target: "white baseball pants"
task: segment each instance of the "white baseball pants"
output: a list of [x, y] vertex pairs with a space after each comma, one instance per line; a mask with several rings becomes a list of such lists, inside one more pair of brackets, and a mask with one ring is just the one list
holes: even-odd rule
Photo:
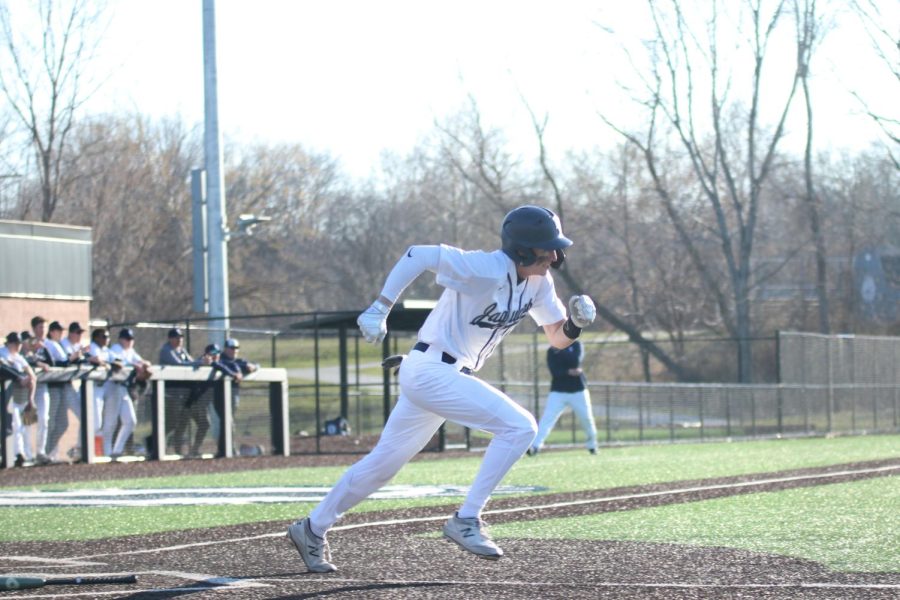
[[567, 407], [571, 407], [583, 429], [587, 438], [586, 447], [590, 449], [597, 449], [597, 436], [596, 427], [591, 405], [589, 389], [570, 393], [565, 392], [551, 391], [547, 399], [547, 403], [539, 423], [538, 432], [532, 445], [535, 448], [540, 449], [559, 418]]
[[479, 471], [459, 512], [460, 517], [479, 517], [492, 492], [516, 461], [524, 454], [535, 436], [536, 424], [531, 414], [503, 393], [475, 377], [462, 374], [457, 366], [441, 362], [441, 351], [432, 346], [427, 352], [412, 351], [403, 362], [399, 373], [400, 395], [376, 447], [365, 457], [350, 467], [322, 501], [310, 514], [311, 529], [322, 537], [344, 513], [390, 481], [399, 470], [424, 447], [446, 419], [470, 428], [490, 432], [494, 436], [486, 451]]
[[29, 390], [24, 386], [17, 383], [12, 386], [13, 393], [13, 397], [5, 408], [10, 413], [12, 418], [13, 456], [21, 454], [25, 460], [30, 461], [34, 459], [32, 426], [25, 426], [22, 421], [22, 413], [27, 405], [29, 394]]
[[51, 398], [47, 384], [39, 384], [36, 385], [35, 396], [35, 403], [37, 411], [36, 451], [38, 455], [45, 455], [47, 450], [46, 446], [47, 444]]
[[[102, 426], [104, 454], [108, 456], [122, 454], [126, 443], [136, 424], [136, 416], [133, 402], [125, 386], [108, 382], [111, 386], [104, 393]], [[119, 426], [119, 432], [116, 436], [116, 426]], [[113, 445], [113, 436], [115, 436], [115, 444]]]

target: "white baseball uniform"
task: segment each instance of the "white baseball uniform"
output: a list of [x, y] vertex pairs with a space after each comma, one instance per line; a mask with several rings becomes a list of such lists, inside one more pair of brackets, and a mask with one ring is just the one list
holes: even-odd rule
[[[30, 392], [26, 387], [18, 382], [12, 387], [12, 400], [5, 409], [11, 414], [12, 420], [13, 456], [21, 454], [25, 460], [31, 461], [34, 457], [32, 427], [25, 426], [22, 420], [22, 414], [27, 405]], [[15, 368], [24, 373], [29, 367], [28, 363], [24, 357], [17, 353], [12, 355], [5, 346], [0, 348], [0, 358]]]
[[494, 434], [486, 451], [480, 469], [457, 516], [464, 518], [479, 516], [490, 495], [514, 463], [522, 456], [535, 436], [536, 422], [530, 413], [500, 391], [470, 374], [480, 369], [499, 343], [528, 313], [540, 327], [566, 319], [565, 307], [556, 295], [552, 275], [534, 276], [518, 281], [515, 263], [503, 252], [465, 251], [449, 246], [411, 246], [389, 274], [381, 295], [395, 301], [411, 281], [425, 270], [435, 271], [437, 283], [446, 288], [418, 334], [419, 342], [403, 362], [399, 372], [400, 395], [377, 445], [368, 455], [351, 467], [309, 516], [312, 531], [321, 536], [349, 509], [389, 482], [402, 466], [420, 451], [445, 420]]
[[[108, 381], [103, 387], [109, 386], [104, 393], [103, 416], [102, 420], [104, 453], [109, 456], [122, 454], [129, 437], [133, 431], [136, 424], [136, 415], [133, 401], [126, 386], [122, 383], [115, 383]], [[143, 358], [139, 355], [133, 347], [126, 349], [116, 342], [109, 350], [109, 360], [121, 360], [123, 365], [130, 366], [143, 362]], [[118, 425], [119, 429], [117, 436], [116, 429]], [[115, 434], [115, 444], [112, 443]]]
[[[81, 415], [80, 382], [76, 377], [64, 387], [64, 395], [67, 408], [71, 410], [80, 421]], [[61, 345], [68, 358], [83, 350], [81, 342], [75, 343], [71, 342], [67, 337], [61, 341]]]
[[[101, 435], [105, 396], [115, 384], [107, 379], [102, 385], [93, 385], [93, 402], [95, 414], [94, 423], [95, 435]], [[102, 346], [92, 341], [89, 347], [89, 353], [91, 357], [97, 358], [105, 363], [109, 363], [111, 359], [108, 346]]]

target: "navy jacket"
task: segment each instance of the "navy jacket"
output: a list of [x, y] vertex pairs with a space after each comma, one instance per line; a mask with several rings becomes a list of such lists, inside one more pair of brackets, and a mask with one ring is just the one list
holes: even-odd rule
[[547, 354], [547, 363], [552, 376], [551, 391], [572, 393], [586, 389], [586, 379], [583, 373], [577, 376], [569, 375], [567, 370], [580, 367], [584, 356], [583, 345], [577, 340], [566, 349], [560, 350], [550, 347]]

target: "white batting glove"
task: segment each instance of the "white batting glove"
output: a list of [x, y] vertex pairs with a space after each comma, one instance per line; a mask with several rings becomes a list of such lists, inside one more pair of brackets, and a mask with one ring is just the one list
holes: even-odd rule
[[377, 343], [382, 341], [387, 333], [387, 327], [386, 323], [390, 308], [378, 299], [357, 318], [357, 323], [366, 341], [372, 343]]
[[571, 297], [568, 304], [570, 317], [574, 325], [580, 328], [584, 328], [591, 324], [596, 319], [596, 308], [590, 297], [586, 295], [580, 295]]

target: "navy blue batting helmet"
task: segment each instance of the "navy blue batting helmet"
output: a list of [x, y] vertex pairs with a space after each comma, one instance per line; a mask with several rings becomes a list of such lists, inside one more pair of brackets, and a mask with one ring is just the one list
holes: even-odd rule
[[556, 214], [546, 208], [530, 205], [525, 205], [512, 210], [504, 218], [501, 231], [502, 250], [518, 265], [527, 266], [534, 264], [537, 258], [533, 250], [537, 248], [556, 251], [557, 257], [552, 266], [558, 269], [565, 257], [563, 250], [574, 243], [563, 235], [560, 221]]

